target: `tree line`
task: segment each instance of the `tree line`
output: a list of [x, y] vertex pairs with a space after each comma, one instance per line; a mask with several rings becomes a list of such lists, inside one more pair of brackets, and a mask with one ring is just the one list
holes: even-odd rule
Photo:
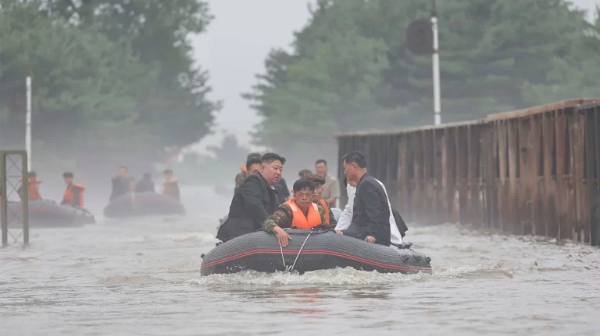
[[[310, 19], [306, 26], [295, 34], [292, 51], [274, 49], [265, 60], [265, 72], [257, 76], [257, 83], [245, 96], [263, 119], [256, 132], [257, 142], [300, 157], [314, 158], [316, 148], [335, 157], [335, 143], [331, 133], [375, 129], [401, 128], [433, 123], [431, 57], [413, 55], [405, 45], [406, 28], [415, 18], [429, 18], [432, 2], [416, 0], [319, 0], [310, 11]], [[438, 1], [442, 108], [443, 123], [484, 117], [488, 114], [513, 110], [575, 97], [596, 97], [600, 91], [600, 20], [586, 21], [584, 11], [575, 9], [569, 1], [554, 0], [507, 1], [503, 0], [463, 0], [459, 1]]]
[[26, 105], [25, 78], [29, 75], [33, 77], [33, 136], [34, 150], [38, 158], [46, 154], [60, 161], [69, 161], [80, 166], [106, 163], [112, 165], [124, 162], [155, 162], [163, 149], [170, 147], [180, 148], [197, 141], [208, 132], [213, 120], [213, 113], [220, 108], [220, 103], [206, 98], [210, 89], [207, 72], [194, 64], [190, 35], [203, 33], [212, 18], [205, 2], [192, 0], [163, 1], [157, 0], [0, 0], [0, 139], [4, 148], [20, 144], [23, 140]]

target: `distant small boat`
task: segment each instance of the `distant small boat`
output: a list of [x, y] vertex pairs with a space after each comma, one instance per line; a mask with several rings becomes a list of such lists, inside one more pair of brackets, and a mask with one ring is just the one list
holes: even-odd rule
[[153, 192], [146, 192], [144, 193], [126, 194], [116, 198], [109, 203], [104, 209], [104, 216], [110, 218], [115, 218], [136, 217], [156, 215], [184, 215], [186, 211], [182, 204], [175, 199], [166, 195]]
[[[87, 224], [92, 224], [96, 223], [94, 216], [88, 210], [67, 205], [62, 205], [50, 200], [29, 200], [28, 204], [29, 210], [29, 226], [41, 228], [44, 227], [68, 227], [81, 226]], [[7, 214], [8, 218], [9, 227], [21, 227], [22, 223], [22, 202], [9, 202], [8, 205], [9, 210]]]

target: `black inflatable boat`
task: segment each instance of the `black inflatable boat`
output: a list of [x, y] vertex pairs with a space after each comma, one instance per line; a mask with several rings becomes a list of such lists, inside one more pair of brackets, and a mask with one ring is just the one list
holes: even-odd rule
[[288, 270], [294, 270], [300, 273], [317, 270], [350, 267], [360, 270], [388, 273], [431, 273], [430, 258], [409, 248], [402, 249], [395, 246], [388, 247], [365, 242], [361, 240], [337, 234], [330, 231], [314, 231], [290, 229], [286, 230], [292, 239], [289, 245], [283, 248], [279, 245], [275, 235], [264, 232], [255, 232], [241, 236], [219, 245], [204, 256], [201, 268], [201, 275], [234, 273], [246, 270], [252, 270], [262, 272], [272, 272]]
[[[94, 216], [87, 210], [66, 205], [58, 204], [52, 201], [46, 200], [39, 201], [35, 200], [29, 200], [28, 204], [29, 208], [29, 227], [68, 227], [79, 226], [87, 224], [93, 224], [96, 222]], [[7, 206], [9, 207], [8, 216], [8, 222], [10, 227], [21, 227], [22, 223], [22, 202], [9, 202]]]
[[182, 215], [186, 213], [185, 209], [181, 203], [169, 196], [152, 192], [146, 192], [144, 193], [126, 194], [112, 200], [104, 209], [104, 216], [111, 218], [116, 218], [133, 217], [155, 215]]

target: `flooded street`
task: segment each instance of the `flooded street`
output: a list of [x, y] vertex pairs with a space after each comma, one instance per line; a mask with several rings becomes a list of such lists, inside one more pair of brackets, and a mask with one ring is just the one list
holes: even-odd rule
[[[414, 248], [432, 257], [433, 275], [380, 274], [338, 269], [308, 273], [302, 276], [291, 274], [270, 275], [251, 273], [200, 277], [201, 255], [214, 247], [217, 220], [227, 212], [229, 200], [224, 198], [212, 199], [210, 189], [187, 189], [182, 195], [189, 213], [184, 219], [158, 218], [123, 221], [99, 219], [99, 224], [75, 229], [31, 230], [31, 248], [23, 250], [16, 245], [0, 250], [0, 335], [349, 335], [353, 334], [390, 335], [408, 334], [417, 335], [600, 335], [600, 250], [587, 246], [537, 241], [532, 237], [481, 236], [459, 226], [410, 227], [406, 240], [414, 243]], [[102, 204], [91, 209], [101, 215]]]

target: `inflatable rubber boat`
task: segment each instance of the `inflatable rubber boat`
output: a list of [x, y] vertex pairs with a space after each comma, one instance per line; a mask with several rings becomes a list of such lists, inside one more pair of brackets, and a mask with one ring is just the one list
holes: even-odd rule
[[[96, 222], [94, 217], [90, 212], [85, 209], [78, 208], [68, 205], [62, 205], [50, 200], [29, 200], [28, 204], [29, 210], [29, 227], [68, 227], [79, 226], [87, 224], [93, 224]], [[10, 227], [21, 227], [22, 223], [22, 202], [9, 202], [7, 205], [9, 209], [8, 214], [8, 222]]]
[[292, 239], [287, 247], [283, 248], [279, 245], [275, 235], [264, 232], [255, 232], [238, 237], [217, 246], [203, 257], [201, 268], [201, 275], [236, 273], [247, 270], [271, 273], [277, 271], [294, 270], [300, 273], [317, 270], [349, 267], [360, 270], [388, 273], [431, 273], [430, 258], [423, 254], [410, 249], [410, 244], [406, 244], [404, 249], [394, 246], [388, 247], [337, 234], [331, 231], [318, 231], [286, 229]]
[[170, 196], [152, 192], [146, 192], [144, 193], [126, 194], [112, 200], [104, 209], [104, 216], [111, 218], [118, 218], [157, 215], [183, 215], [186, 211], [182, 204]]

